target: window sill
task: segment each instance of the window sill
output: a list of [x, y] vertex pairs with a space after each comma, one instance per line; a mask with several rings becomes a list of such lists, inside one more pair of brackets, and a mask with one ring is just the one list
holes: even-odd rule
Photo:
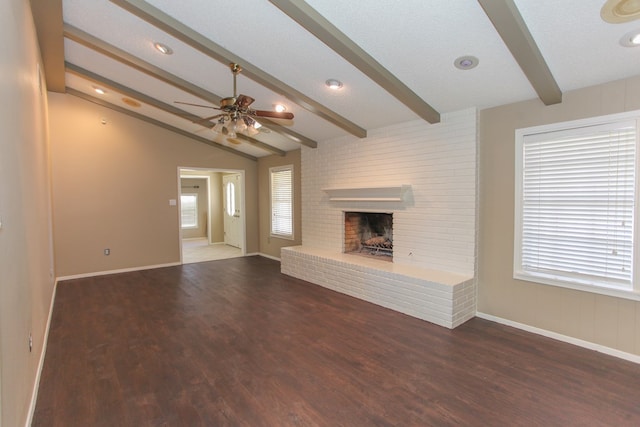
[[514, 273], [513, 279], [534, 283], [558, 287], [580, 291], [630, 300], [636, 301], [640, 301], [640, 292], [612, 287], [599, 286], [563, 281], [547, 277], [521, 273]]
[[296, 239], [294, 239], [293, 235], [282, 235], [270, 234], [270, 238], [275, 238], [292, 241]]

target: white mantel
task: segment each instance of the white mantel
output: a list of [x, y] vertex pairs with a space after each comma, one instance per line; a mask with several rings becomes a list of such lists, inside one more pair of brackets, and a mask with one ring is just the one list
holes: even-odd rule
[[403, 202], [405, 194], [412, 187], [409, 185], [398, 185], [394, 186], [357, 187], [333, 188], [326, 188], [322, 190], [329, 195], [329, 201], [350, 202]]

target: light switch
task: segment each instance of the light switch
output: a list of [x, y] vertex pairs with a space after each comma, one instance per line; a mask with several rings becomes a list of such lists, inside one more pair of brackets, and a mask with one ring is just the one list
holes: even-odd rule
[[169, 205], [172, 206], [176, 206], [177, 204], [177, 203], [176, 199], [170, 199], [169, 201]]

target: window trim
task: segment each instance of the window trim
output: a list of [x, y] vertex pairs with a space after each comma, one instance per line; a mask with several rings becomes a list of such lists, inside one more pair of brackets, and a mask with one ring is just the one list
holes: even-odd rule
[[611, 124], [618, 122], [634, 120], [636, 124], [636, 157], [640, 159], [640, 110], [622, 113], [550, 124], [518, 129], [515, 132], [514, 203], [513, 278], [519, 280], [611, 296], [640, 301], [640, 221], [640, 162], [636, 159], [634, 207], [634, 227], [632, 236], [633, 246], [631, 289], [625, 289], [613, 286], [598, 285], [562, 280], [550, 275], [526, 273], [521, 269], [522, 245], [522, 233], [523, 223], [522, 219], [523, 201], [523, 142], [526, 136], [580, 128]]
[[[293, 163], [288, 165], [278, 166], [269, 168], [269, 196], [270, 210], [269, 208], [270, 217], [269, 221], [270, 227], [270, 237], [288, 240], [295, 240], [295, 222], [294, 218], [295, 212], [295, 172]], [[273, 228], [273, 218], [274, 214], [273, 197], [273, 179], [274, 173], [283, 171], [291, 171], [291, 234], [274, 233]]]

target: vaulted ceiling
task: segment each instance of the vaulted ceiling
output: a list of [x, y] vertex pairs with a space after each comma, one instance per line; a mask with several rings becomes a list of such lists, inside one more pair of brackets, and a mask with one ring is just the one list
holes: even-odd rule
[[[472, 107], [485, 108], [535, 98], [548, 105], [560, 102], [567, 91], [640, 74], [640, 46], [628, 47], [629, 35], [640, 30], [640, 0], [374, 0], [345, 2], [336, 0], [181, 0], [32, 0], [49, 89], [69, 93], [132, 115], [202, 142], [252, 158], [284, 152], [340, 136], [366, 137], [367, 130], [414, 120], [438, 123], [442, 114]], [[271, 111], [279, 103], [296, 116], [292, 120], [260, 119], [266, 130], [254, 136], [231, 139], [210, 130], [216, 120], [197, 121], [217, 113], [215, 109], [179, 104], [175, 101], [218, 107], [220, 99], [233, 95], [233, 79], [228, 63], [238, 63], [244, 68], [237, 78], [238, 92], [256, 98], [252, 108]], [[475, 68], [458, 68], [457, 59], [467, 57], [478, 59]], [[344, 84], [340, 90], [330, 90], [324, 82], [335, 78]], [[156, 42], [166, 45], [174, 52], [166, 56], [153, 47]], [[102, 96], [95, 92], [96, 86], [106, 90]]]

